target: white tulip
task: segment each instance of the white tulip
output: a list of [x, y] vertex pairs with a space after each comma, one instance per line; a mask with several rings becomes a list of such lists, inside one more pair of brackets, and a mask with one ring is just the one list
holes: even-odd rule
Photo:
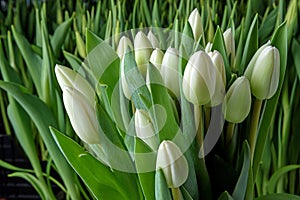
[[131, 51], [133, 48], [133, 47], [132, 43], [129, 38], [125, 37], [127, 36], [122, 36], [119, 42], [117, 49], [117, 53], [120, 58], [124, 58], [123, 57], [128, 49], [128, 47]]
[[204, 40], [204, 34], [202, 22], [201, 17], [199, 13], [197, 8], [195, 8], [190, 15], [188, 19], [188, 21], [191, 27], [193, 32], [194, 40], [197, 41], [199, 40], [200, 36], [202, 36]]
[[148, 36], [147, 34], [147, 38], [148, 38], [152, 45], [153, 49], [158, 48], [160, 48], [160, 45], [158, 40], [154, 34], [153, 35], [152, 31], [149, 31]]
[[150, 62], [159, 70], [161, 69], [162, 59], [163, 61], [164, 54], [160, 49], [156, 48], [152, 53], [150, 58]]

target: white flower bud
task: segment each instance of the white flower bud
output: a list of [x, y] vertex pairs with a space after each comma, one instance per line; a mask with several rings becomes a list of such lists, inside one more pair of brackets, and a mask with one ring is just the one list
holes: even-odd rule
[[140, 31], [140, 32], [137, 33], [134, 39], [134, 40], [135, 60], [140, 71], [142, 75], [144, 75], [146, 74], [147, 64], [149, 62], [152, 51], [153, 50], [152, 45], [148, 38], [147, 37], [144, 33]]
[[203, 32], [204, 34], [203, 27], [201, 17], [199, 13], [197, 8], [195, 8], [190, 15], [188, 19], [188, 21], [192, 29], [195, 42], [196, 41], [198, 41], [201, 35], [204, 37]]
[[124, 61], [124, 57], [122, 57], [121, 62], [120, 68], [121, 80], [121, 84], [123, 92], [126, 98], [130, 100], [131, 98], [131, 93], [128, 87], [128, 85], [125, 75], [125, 71], [124, 66], [125, 68]]
[[152, 53], [150, 58], [150, 62], [159, 70], [161, 69], [162, 59], [163, 61], [164, 54], [160, 49], [156, 48]]
[[153, 49], [158, 48], [160, 48], [159, 42], [155, 35], [151, 32], [153, 31], [149, 31], [149, 33], [148, 33], [147, 37], [151, 43], [153, 48]]
[[248, 115], [250, 111], [251, 107], [251, 95], [250, 84], [248, 80], [245, 76], [244, 76], [237, 78], [231, 86], [225, 96], [225, 98], [222, 109], [223, 110], [224, 118], [228, 121], [234, 123], [239, 123], [243, 121]]
[[227, 55], [228, 57], [230, 54], [232, 58], [235, 58], [235, 43], [233, 33], [231, 29], [232, 28], [230, 28], [226, 30], [223, 34], [225, 44]]
[[262, 100], [271, 98], [276, 92], [278, 87], [280, 74], [280, 57], [279, 52], [276, 47], [273, 47], [268, 44], [260, 48], [255, 54], [248, 65], [244, 75], [250, 80], [251, 89], [253, 94], [257, 99]]
[[169, 47], [165, 53], [165, 54], [162, 61], [161, 71], [160, 71], [166, 87], [177, 97], [181, 96], [180, 95], [179, 80], [178, 64], [179, 66], [179, 53], [177, 49]]
[[82, 93], [75, 89], [70, 87], [64, 87], [63, 92], [63, 100], [65, 108], [70, 119], [71, 124], [74, 130], [80, 139], [86, 143], [91, 144], [96, 144], [100, 143], [99, 126], [96, 115], [93, 105], [91, 105], [89, 101]]
[[71, 69], [60, 65], [56, 65], [55, 68], [55, 72], [57, 79], [58, 82], [62, 90], [63, 90], [65, 86], [74, 88], [84, 95], [90, 102], [90, 103], [94, 103], [95, 93], [93, 89], [86, 79], [85, 80], [82, 76]]
[[144, 110], [137, 109], [135, 113], [135, 128], [137, 137], [144, 141], [146, 144], [154, 150], [156, 150], [158, 146], [158, 141], [156, 137], [154, 128], [150, 117], [146, 111]]
[[215, 66], [208, 54], [203, 51], [198, 51], [191, 56], [187, 64], [184, 72], [182, 85], [184, 94], [187, 100], [196, 105], [204, 105], [209, 103], [215, 91], [217, 71]]
[[125, 54], [128, 48], [131, 50], [133, 49], [133, 47], [132, 43], [129, 38], [125, 37], [127, 36], [122, 36], [119, 42], [117, 49], [117, 53], [120, 58], [122, 58]]
[[184, 184], [188, 177], [189, 170], [187, 161], [185, 157], [181, 151], [176, 144], [171, 141], [162, 141], [158, 149], [157, 159], [156, 164], [156, 168], [157, 170], [161, 169], [163, 171], [167, 184], [169, 188], [177, 188]]

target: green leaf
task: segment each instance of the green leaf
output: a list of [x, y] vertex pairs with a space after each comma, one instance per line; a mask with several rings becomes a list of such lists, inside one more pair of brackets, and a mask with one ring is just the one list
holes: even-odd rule
[[254, 155], [253, 164], [253, 177], [255, 182], [262, 156], [262, 152], [264, 148], [268, 134], [271, 122], [275, 113], [278, 101], [281, 91], [285, 75], [287, 59], [287, 31], [285, 23], [282, 23], [276, 30], [271, 40], [271, 44], [275, 46], [279, 50], [280, 54], [280, 76], [279, 83], [277, 91], [273, 97], [266, 102], [264, 109], [264, 111], [261, 116], [257, 133], [257, 138]]
[[[153, 151], [142, 141], [139, 138], [135, 137], [135, 162], [139, 180], [145, 199], [150, 200], [155, 200], [155, 173], [154, 169], [155, 169], [156, 160], [155, 153], [151, 153], [149, 153]], [[146, 168], [149, 169], [148, 172], [144, 172]], [[146, 156], [143, 156], [145, 152]], [[141, 170], [143, 172], [138, 172]], [[152, 155], [153, 156], [149, 156], [147, 155]]]
[[[184, 199], [185, 200], [193, 200], [193, 197], [191, 195], [183, 185], [181, 188], [181, 192]], [[199, 198], [198, 196], [197, 200]]]
[[116, 87], [119, 80], [119, 72], [120, 60], [118, 56], [108, 43], [104, 41], [98, 37], [93, 33], [87, 29], [86, 36], [86, 40], [87, 56], [86, 60], [91, 71], [97, 84], [99, 82], [108, 86], [107, 90], [108, 98], [111, 101], [111, 96], [114, 89]]
[[58, 58], [62, 45], [63, 45], [69, 30], [71, 25], [72, 25], [74, 15], [73, 13], [72, 17], [71, 17], [59, 25], [56, 29], [51, 39], [51, 44], [53, 52], [56, 58], [57, 56]]
[[220, 28], [221, 27], [218, 27], [215, 34], [214, 41], [213, 39], [212, 51], [215, 50], [219, 51], [221, 54], [223, 58], [225, 66], [226, 74], [226, 80], [230, 80], [231, 74], [230, 66], [229, 61], [227, 56], [225, 44], [222, 32]]
[[41, 82], [42, 66], [42, 59], [34, 53], [32, 49], [31, 50], [31, 46], [25, 37], [16, 31], [14, 27], [12, 27], [12, 30], [15, 40], [16, 43], [19, 48], [27, 66], [33, 80], [35, 86], [37, 90], [38, 95], [41, 96], [43, 94]]
[[244, 199], [246, 192], [247, 185], [248, 179], [249, 170], [250, 166], [250, 149], [249, 145], [247, 141], [246, 140], [243, 144], [243, 155], [244, 159], [243, 162], [243, 166], [238, 180], [234, 190], [232, 196], [234, 199]]
[[158, 200], [172, 200], [171, 195], [169, 190], [163, 173], [161, 169], [159, 170], [157, 170], [155, 176], [155, 199]]
[[69, 63], [73, 69], [74, 70], [78, 72], [81, 68], [81, 62], [83, 61], [79, 60], [81, 59], [72, 54], [66, 51], [63, 51], [63, 53], [66, 59]]
[[131, 194], [125, 190], [126, 186], [118, 180], [118, 178], [109, 167], [106, 166], [99, 161], [86, 151], [79, 145], [71, 139], [64, 135], [58, 131], [51, 127], [50, 129], [54, 137], [56, 142], [60, 149], [63, 154], [73, 168], [82, 179], [83, 181], [90, 190], [96, 199], [131, 199], [130, 196]]
[[255, 53], [258, 48], [258, 15], [256, 15], [253, 21], [249, 30], [244, 48], [244, 50], [240, 67], [239, 71], [241, 75], [243, 73], [247, 65], [250, 61], [252, 57]]
[[300, 197], [295, 195], [282, 193], [278, 193], [280, 194], [274, 194], [262, 196], [255, 199], [256, 200], [300, 200]]
[[296, 69], [297, 74], [300, 81], [300, 59], [299, 61], [300, 53], [300, 45], [299, 41], [298, 41], [295, 39], [293, 39], [292, 42], [292, 55], [293, 59]]
[[15, 165], [12, 165], [9, 163], [2, 160], [0, 160], [0, 166], [7, 169], [14, 171], [18, 171], [30, 173], [32, 173], [35, 171], [28, 169], [26, 169], [14, 166]]
[[232, 196], [226, 191], [224, 191], [220, 196], [218, 199], [219, 200], [234, 200]]
[[274, 172], [274, 173], [271, 177], [269, 181], [268, 187], [268, 191], [270, 194], [274, 193], [277, 185], [277, 183], [280, 177], [285, 174], [289, 172], [290, 171], [297, 169], [299, 169], [300, 167], [300, 165], [288, 165], [286, 166], [285, 166], [281, 168]]

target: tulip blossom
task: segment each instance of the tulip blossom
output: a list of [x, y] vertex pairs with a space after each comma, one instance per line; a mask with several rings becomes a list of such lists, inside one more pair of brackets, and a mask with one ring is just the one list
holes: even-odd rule
[[203, 33], [204, 33], [203, 28], [201, 17], [199, 13], [197, 8], [195, 8], [190, 15], [188, 19], [188, 21], [191, 27], [193, 32], [194, 40], [197, 41], [199, 40], [200, 36], [204, 36]]
[[122, 36], [119, 42], [117, 49], [117, 53], [120, 58], [122, 58], [125, 54], [128, 48], [132, 50], [133, 48], [132, 42], [125, 36]]
[[154, 35], [152, 31], [148, 31], [150, 32], [148, 33], [147, 37], [151, 43], [153, 48], [156, 49], [154, 48], [159, 48], [160, 47], [159, 42], [155, 35]]
[[234, 82], [230, 87], [225, 96], [225, 98], [222, 109], [224, 114], [224, 118], [228, 121], [234, 123], [239, 123], [243, 121], [248, 115], [250, 111], [251, 107], [251, 93], [249, 80], [244, 76], [237, 78]]
[[163, 61], [164, 54], [160, 49], [156, 48], [152, 53], [150, 58], [150, 62], [159, 70], [161, 69], [162, 59]]
[[273, 47], [268, 44], [261, 47], [255, 54], [248, 65], [244, 75], [250, 80], [251, 89], [253, 94], [256, 98], [260, 100], [267, 99], [271, 98], [276, 92], [278, 87], [279, 82], [280, 70], [280, 57], [279, 52], [276, 47]]
[[156, 163], [156, 168], [157, 170], [161, 169], [163, 171], [167, 184], [169, 188], [177, 188], [184, 184], [188, 177], [189, 170], [187, 161], [185, 157], [177, 145], [171, 141], [162, 141], [158, 149], [158, 151]]

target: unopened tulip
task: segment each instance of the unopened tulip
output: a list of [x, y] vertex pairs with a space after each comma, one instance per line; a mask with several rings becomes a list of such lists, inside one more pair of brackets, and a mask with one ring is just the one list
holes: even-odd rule
[[199, 13], [197, 8], [195, 8], [190, 15], [188, 19], [188, 21], [191, 27], [193, 32], [194, 40], [197, 41], [199, 40], [200, 36], [204, 37], [204, 36], [203, 32], [204, 34], [203, 27], [201, 17]]
[[144, 141], [150, 147], [154, 150], [156, 150], [158, 145], [158, 141], [155, 135], [155, 131], [150, 117], [146, 111], [145, 110], [137, 109], [135, 113], [135, 128], [137, 137]]
[[184, 94], [187, 100], [196, 105], [204, 105], [209, 103], [215, 91], [216, 79], [217, 70], [208, 54], [203, 51], [198, 51], [191, 56], [187, 64], [184, 72], [182, 85]]
[[125, 72], [124, 57], [122, 57], [121, 62], [120, 68], [121, 74], [121, 84], [123, 92], [123, 94], [124, 94], [126, 98], [130, 100], [131, 98], [131, 93], [129, 89], [127, 81], [125, 76]]
[[161, 71], [160, 71], [166, 87], [170, 90], [171, 90], [173, 94], [177, 97], [181, 96], [180, 95], [179, 80], [179, 74], [178, 70], [179, 64], [179, 53], [177, 49], [169, 47], [165, 53], [165, 54], [162, 61]]
[[211, 58], [213, 62], [217, 68], [220, 74], [221, 74], [222, 80], [225, 86], [226, 84], [226, 74], [225, 65], [221, 54], [216, 50], [212, 51], [214, 52], [209, 52], [208, 54]]
[[86, 79], [85, 80], [82, 76], [71, 69], [60, 65], [56, 65], [55, 68], [55, 72], [57, 79], [58, 82], [62, 90], [63, 90], [65, 86], [74, 88], [81, 93], [88, 99], [89, 99], [90, 103], [94, 103], [95, 93], [93, 89]]
[[227, 55], [228, 57], [230, 54], [233, 59], [235, 56], [235, 43], [233, 33], [231, 29], [232, 28], [230, 28], [226, 30], [223, 34], [225, 44]]
[[157, 170], [161, 169], [163, 171], [167, 184], [169, 188], [177, 188], [184, 184], [188, 177], [188, 172], [189, 170], [187, 161], [185, 157], [181, 151], [176, 144], [171, 141], [163, 141], [160, 145], [158, 149], [157, 159], [156, 164], [156, 168]]
[[129, 47], [130, 50], [134, 49], [133, 48], [133, 46], [130, 40], [130, 39], [125, 36], [122, 36], [119, 42], [117, 49], [117, 53], [120, 58], [122, 58], [125, 54]]
[[155, 35], [154, 35], [152, 31], [149, 31], [148, 36], [147, 34], [147, 38], [148, 38], [152, 45], [153, 49], [158, 48], [160, 48], [159, 42]]
[[230, 87], [228, 91], [225, 96], [225, 98], [222, 109], [223, 110], [224, 118], [228, 121], [234, 123], [239, 123], [243, 121], [248, 115], [250, 111], [251, 107], [251, 92], [249, 80], [244, 76], [237, 78]]
[[257, 99], [262, 100], [271, 98], [276, 92], [278, 87], [279, 82], [280, 70], [280, 57], [279, 52], [276, 47], [273, 47], [268, 44], [265, 45], [256, 52], [249, 64], [245, 72], [245, 76], [250, 80], [251, 89], [253, 94]]
[[150, 58], [150, 62], [159, 70], [161, 69], [162, 59], [163, 61], [164, 54], [160, 49], [156, 48], [152, 53]]
[[153, 49], [151, 43], [147, 37], [144, 33], [140, 31], [140, 32], [137, 33], [134, 39], [134, 46], [135, 56], [135, 60], [140, 71], [142, 75], [145, 75], [146, 73], [147, 65], [150, 59], [151, 54]]
[[71, 124], [74, 130], [80, 139], [86, 143], [91, 144], [96, 144], [100, 143], [99, 130], [99, 125], [93, 105], [91, 105], [88, 99], [80, 92], [74, 88], [68, 87], [64, 87], [63, 92], [63, 100], [65, 108], [70, 119]]

